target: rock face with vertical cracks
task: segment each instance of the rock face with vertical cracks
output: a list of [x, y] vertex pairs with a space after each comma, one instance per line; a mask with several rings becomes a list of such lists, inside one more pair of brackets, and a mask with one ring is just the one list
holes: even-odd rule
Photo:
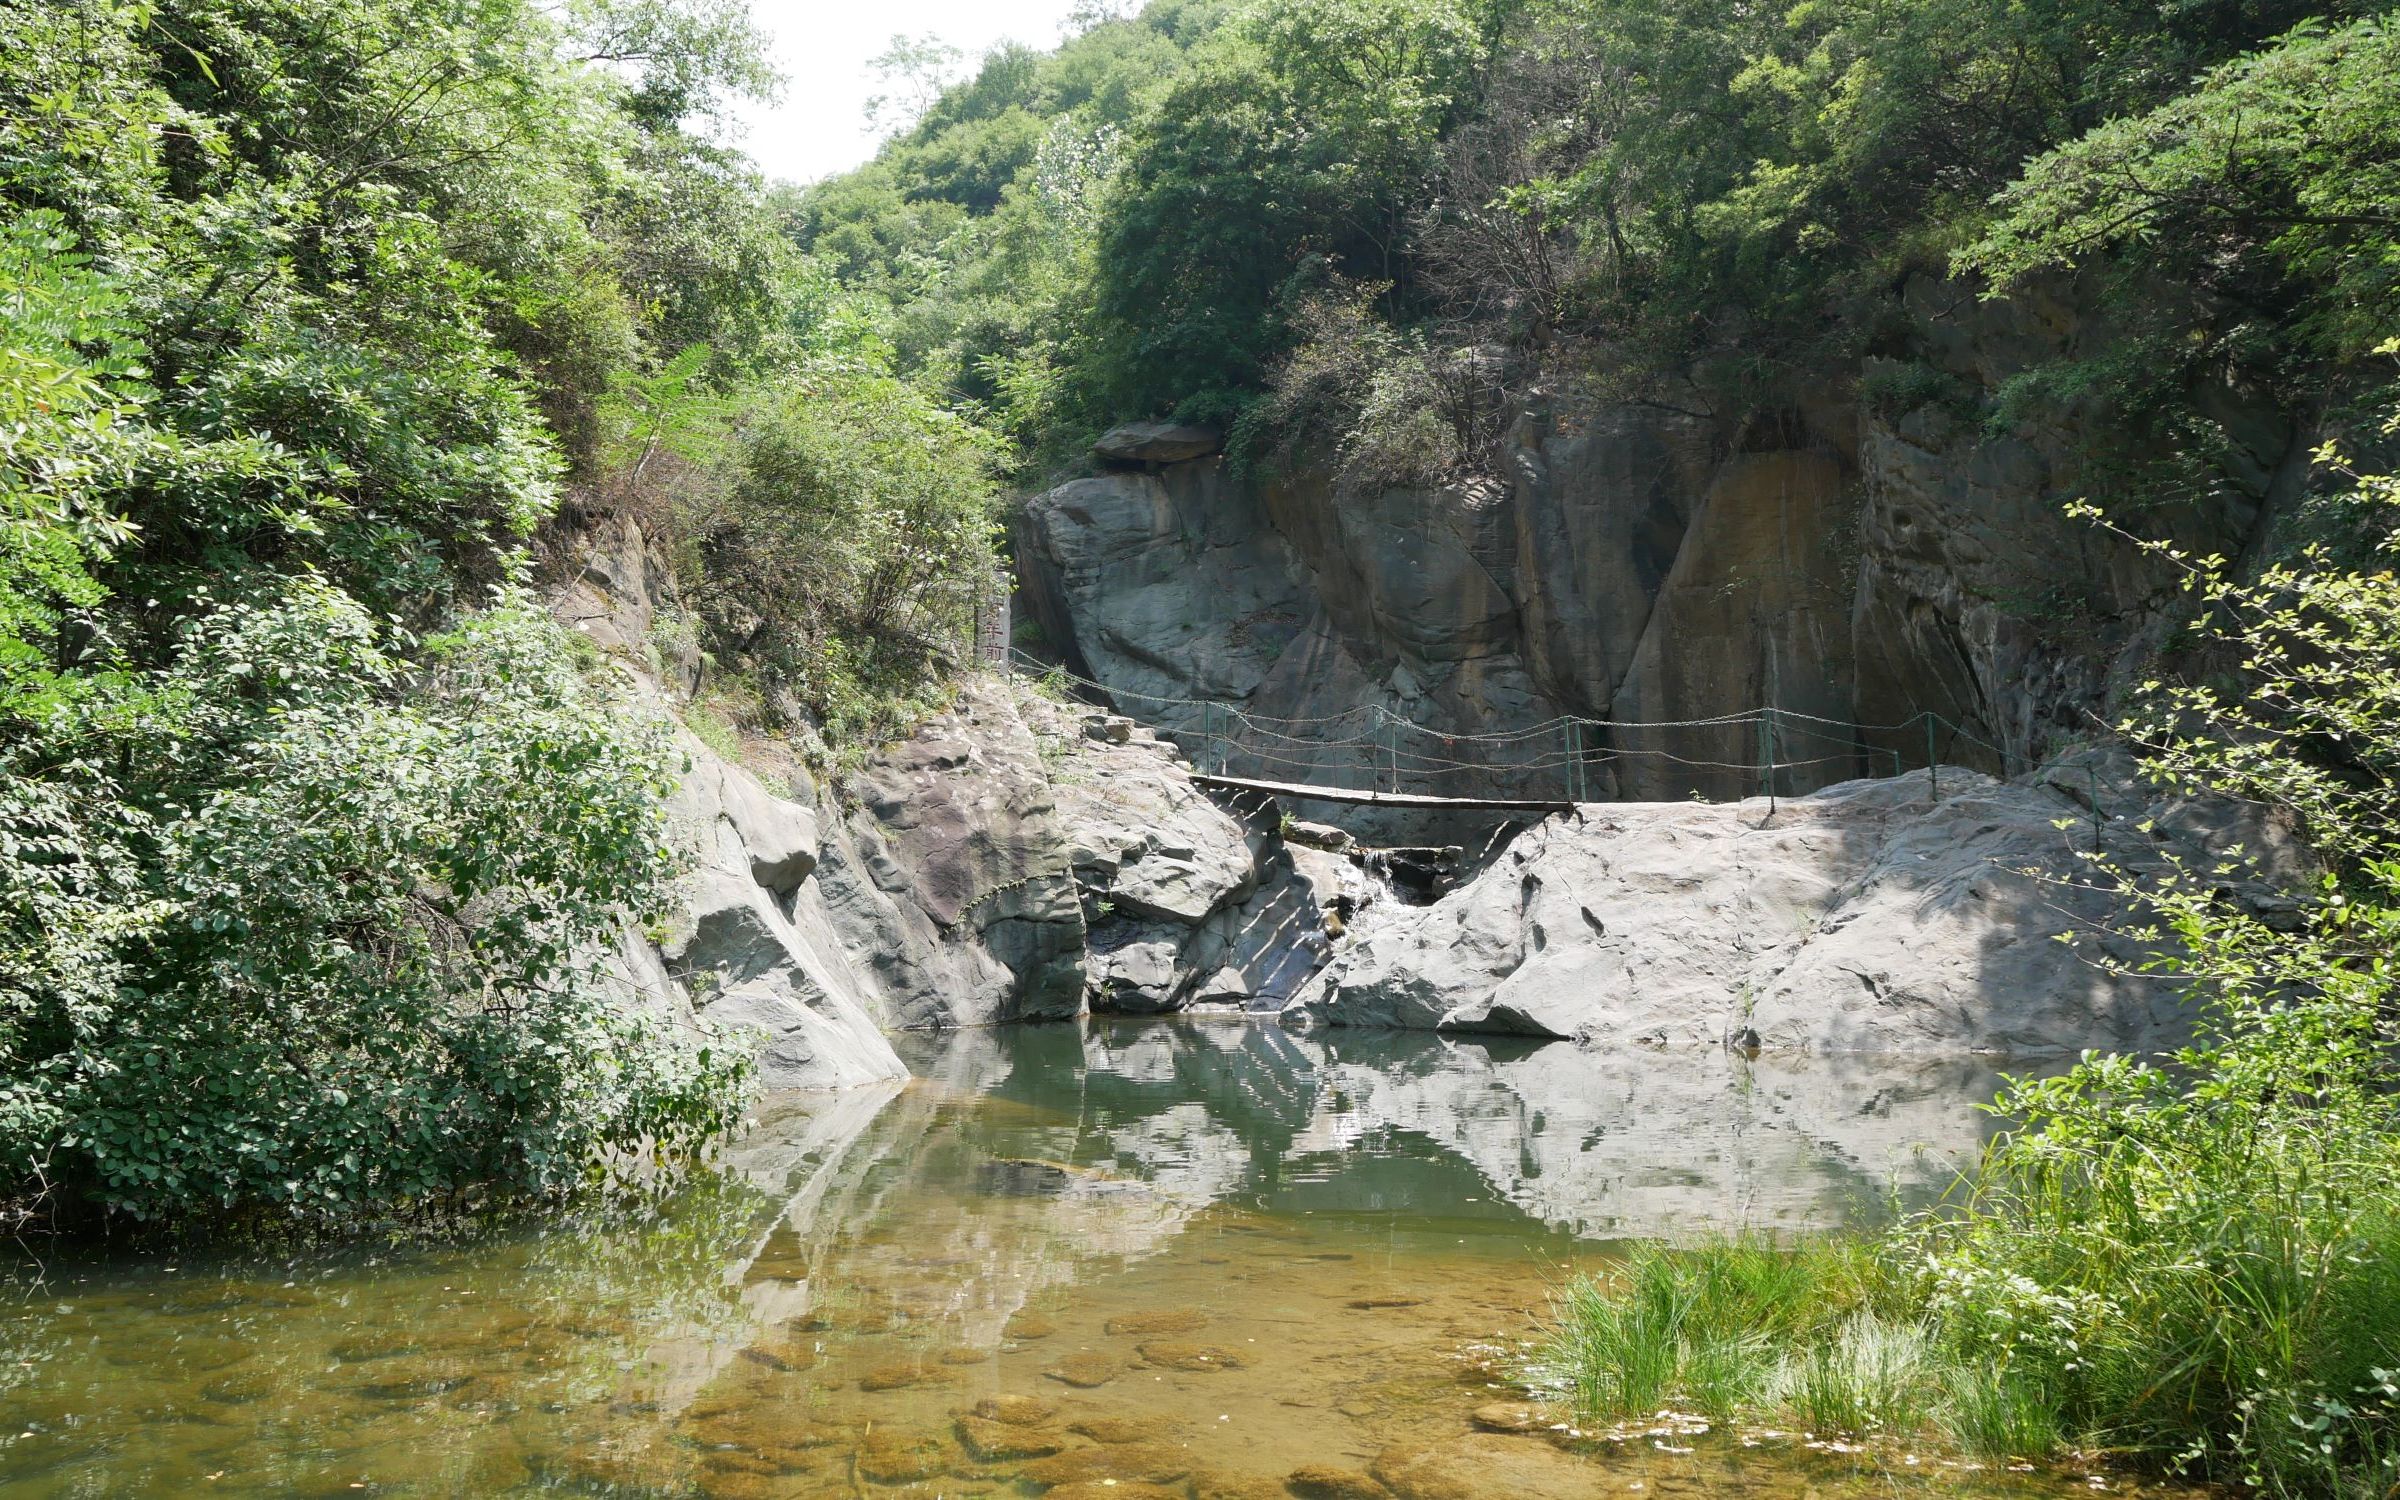
[[2081, 884], [2094, 840], [2129, 869], [2155, 870], [2172, 855], [2207, 869], [2236, 844], [2251, 853], [2255, 878], [2228, 889], [2269, 912], [2307, 864], [2275, 826], [2224, 803], [2141, 803], [2120, 792], [2103, 793], [2096, 810], [2087, 787], [2124, 787], [2129, 766], [2061, 764], [2013, 783], [1943, 767], [1937, 803], [1924, 774], [1837, 786], [1800, 799], [1719, 804], [1619, 804], [1551, 818], [1470, 883], [1431, 906], [1389, 916], [1344, 955], [1288, 1014], [1320, 1023], [1514, 1034], [1663, 1047], [1703, 1045], [1796, 1052], [2051, 1055], [2095, 1047], [2139, 1051], [2173, 1046], [2187, 1038], [2191, 1019], [2175, 984], [2114, 969], [2140, 960], [2140, 949], [2105, 935], [2071, 947], [2063, 933], [2103, 934], [2125, 914], [2117, 896]]
[[881, 1019], [899, 1029], [1071, 1017], [1084, 1012], [1084, 925], [1064, 828], [1039, 749], [1003, 687], [977, 682], [962, 692], [953, 709], [877, 755], [847, 786], [847, 838], [824, 876], [831, 904], [873, 980]]
[[[2061, 284], [1986, 303], [1969, 287], [1920, 276], [1896, 296], [1887, 351], [1742, 412], [1719, 408], [1703, 390], [1667, 380], [1629, 399], [1535, 390], [1473, 483], [1433, 489], [1358, 489], [1323, 471], [1237, 480], [1214, 454], [1076, 480], [1030, 501], [1016, 523], [1018, 565], [1030, 611], [1069, 666], [1120, 694], [1120, 706], [1197, 740], [1205, 699], [1291, 720], [1322, 720], [1311, 778], [1369, 775], [1384, 751], [1343, 715], [1379, 708], [1439, 735], [1509, 734], [1569, 713], [1618, 724], [1587, 744], [1586, 799], [1732, 798], [1760, 790], [1763, 757], [1787, 794], [1927, 761], [1923, 732], [1893, 729], [1930, 710], [1972, 736], [1941, 741], [1941, 753], [2006, 775], [2080, 736], [2159, 641], [2174, 608], [2174, 578], [2124, 539], [2061, 514], [2067, 501], [2122, 489], [2122, 472], [2207, 450], [2210, 466], [2134, 523], [2191, 551], [2239, 556], [2297, 494], [2316, 435], [2263, 393], [2218, 370], [2185, 393], [2213, 440], [2149, 454], [2102, 395], [2063, 395], [2014, 414], [2027, 372], [2122, 347], [2095, 299]], [[1455, 756], [1500, 763], [1440, 790], [1554, 797], [1572, 790], [1562, 771], [1523, 769], [1569, 748], [1542, 739]], [[1784, 711], [1764, 742], [1755, 723], [1709, 724], [1771, 704]]]

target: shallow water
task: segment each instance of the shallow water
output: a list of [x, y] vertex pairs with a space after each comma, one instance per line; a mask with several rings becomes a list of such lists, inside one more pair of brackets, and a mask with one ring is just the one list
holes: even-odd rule
[[1980, 1144], [1995, 1078], [1975, 1065], [1765, 1064], [1718, 1056], [1599, 1058], [1567, 1048], [1339, 1032], [1299, 1038], [1267, 1026], [1152, 1022], [973, 1033], [919, 1046], [909, 1086], [769, 1101], [732, 1158], [735, 1179], [641, 1222], [576, 1221], [434, 1249], [235, 1263], [55, 1264], [0, 1315], [0, 1491], [10, 1495], [460, 1495], [552, 1493], [725, 1497], [1052, 1495], [1057, 1500], [1221, 1500], [1275, 1496], [1306, 1466], [1380, 1475], [1409, 1500], [1626, 1495], [2064, 1494], [2085, 1476], [1967, 1472], [1931, 1459], [1666, 1435], [1586, 1443], [1476, 1432], [1469, 1414], [1504, 1398], [1507, 1363], [1558, 1278], [1627, 1239], [1743, 1225], [1834, 1228], [1938, 1189]]

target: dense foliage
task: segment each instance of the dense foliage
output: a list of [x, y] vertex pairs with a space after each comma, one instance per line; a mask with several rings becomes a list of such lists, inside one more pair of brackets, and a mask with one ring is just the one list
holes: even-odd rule
[[[671, 894], [660, 797], [676, 770], [666, 739], [531, 599], [525, 548], [569, 484], [597, 504], [641, 490], [645, 459], [680, 440], [718, 467], [740, 419], [731, 393], [791, 378], [836, 338], [827, 284], [782, 233], [779, 205], [742, 160], [701, 133], [731, 94], [768, 85], [740, 8], [712, 1], [78, 0], [0, 7], [0, 900], [0, 1201], [101, 1207], [155, 1220], [268, 1211], [323, 1218], [418, 1204], [468, 1188], [545, 1195], [580, 1183], [601, 1159], [674, 1159], [723, 1129], [740, 1099], [741, 1049], [635, 1020], [606, 990], [599, 955]], [[856, 533], [859, 511], [906, 501], [821, 493], [807, 513]], [[934, 566], [981, 569], [989, 539], [970, 519]], [[875, 488], [872, 464], [826, 480]]]
[[[798, 231], [848, 285], [888, 299], [901, 365], [980, 402], [1046, 459], [1114, 420], [1165, 413], [1238, 424], [1245, 456], [1345, 445], [1413, 462], [1424, 478], [1488, 462], [1488, 422], [1472, 413], [1499, 388], [1564, 377], [1637, 385], [1664, 372], [1693, 377], [1732, 410], [1783, 400], [1893, 340], [1894, 290], [1913, 274], [1960, 270], [2001, 282], [2056, 264], [2099, 276], [2142, 348], [2109, 368], [2059, 377], [2122, 384], [2126, 416], [2175, 403], [2190, 372], [2225, 366], [2350, 390], [2355, 362], [2394, 331], [2389, 47], [2375, 0], [2213, 0], [2164, 8], [2075, 0], [2029, 5], [1867, 0], [1766, 9], [1687, 0], [1163, 0], [1089, 27], [1052, 55], [998, 51], [867, 166], [805, 195]], [[1393, 427], [1438, 401], [1464, 446]], [[1352, 371], [1340, 401], [1324, 376]]]
[[[1002, 460], [1000, 440], [911, 382], [893, 378], [870, 349], [868, 361], [819, 359], [793, 384], [748, 395], [738, 428], [675, 488], [669, 527], [678, 542], [686, 599], [745, 668], [720, 685], [740, 717], [762, 724], [797, 718], [832, 746], [855, 750], [878, 743], [933, 700], [983, 611], [1005, 595], [996, 557], [995, 499]], [[799, 712], [777, 711], [775, 700], [799, 703]]]

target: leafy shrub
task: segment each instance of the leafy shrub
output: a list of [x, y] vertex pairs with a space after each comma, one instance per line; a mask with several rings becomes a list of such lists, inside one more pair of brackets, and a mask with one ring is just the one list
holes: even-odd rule
[[1233, 435], [1237, 460], [1246, 466], [1323, 463], [1347, 492], [1441, 484], [1489, 466], [1491, 446], [1500, 435], [1503, 395], [1496, 356], [1477, 349], [1436, 349], [1422, 331], [1402, 332], [1385, 321], [1374, 305], [1383, 287], [1341, 287], [1306, 301], [1294, 316], [1300, 342], [1269, 378], [1269, 395], [1245, 412]]
[[820, 365], [800, 376], [798, 386], [757, 411], [728, 457], [729, 477], [723, 487], [692, 491], [675, 523], [684, 540], [687, 590], [720, 637], [755, 663], [767, 684], [791, 690], [834, 744], [869, 746], [940, 697], [948, 673], [965, 659], [979, 613], [997, 591], [998, 443], [988, 432], [932, 400], [917, 386], [871, 370]]
[[[600, 964], [621, 918], [657, 910], [676, 872], [662, 841], [666, 740], [584, 685], [547, 614], [513, 596], [425, 644], [413, 665], [353, 600], [304, 580], [277, 598], [229, 605], [196, 620], [150, 714], [116, 742], [134, 781], [111, 781], [87, 760], [47, 774], [28, 759], [13, 765], [2, 853], [10, 867], [0, 1148], [20, 1193], [46, 1186], [143, 1219], [277, 1210], [317, 1219], [421, 1202], [468, 1187], [543, 1196], [582, 1184], [604, 1156], [681, 1159], [724, 1130], [746, 1064], [734, 1048], [667, 1037], [610, 993]], [[175, 775], [187, 760], [209, 768], [204, 784]], [[102, 982], [59, 982], [88, 963]]]
[[[2094, 1056], [2060, 1079], [2017, 1086], [2000, 1104], [2027, 1122], [1995, 1145], [1969, 1198], [1915, 1228], [1908, 1246], [1930, 1306], [1964, 1341], [2053, 1390], [2062, 1429], [2281, 1495], [2380, 1494], [2395, 1480], [2390, 1373], [2400, 1362], [2400, 1105], [2388, 1088], [2396, 1061], [2390, 955], [2400, 949], [2400, 855], [2392, 831], [2400, 800], [2400, 588], [2388, 566], [2353, 572], [2315, 549], [2243, 583], [2220, 561], [2149, 549], [2185, 570], [2198, 607], [2202, 655], [2238, 663], [2239, 686], [2204, 680], [2153, 685], [2154, 708], [2125, 727], [2148, 743], [2150, 773], [2173, 787], [2249, 797], [2292, 818], [2332, 868], [2296, 917], [2256, 915], [2223, 898], [2239, 860], [2145, 884], [2105, 870], [2102, 876], [2151, 915], [2135, 932], [2209, 1009], [2204, 1039], [2168, 1064]], [[2387, 560], [2400, 543], [2400, 481], [2365, 476], [2350, 496], [2354, 534], [2377, 538]]]
[[275, 1212], [325, 1221], [484, 1188], [505, 1196], [563, 1192], [611, 1156], [686, 1154], [729, 1122], [741, 1061], [621, 1012], [596, 963], [620, 922], [656, 907], [667, 875], [659, 825], [665, 742], [579, 678], [571, 646], [509, 581], [573, 459], [618, 459], [637, 471], [668, 410], [690, 406], [699, 358], [638, 377], [653, 349], [718, 348], [717, 365], [784, 350], [814, 289], [768, 221], [756, 180], [680, 123], [766, 81], [737, 7], [601, 0], [562, 12], [507, 0], [462, 7], [419, 0], [98, 0], [0, 8], [0, 928], [0, 1201], [81, 1203], [157, 1221]]

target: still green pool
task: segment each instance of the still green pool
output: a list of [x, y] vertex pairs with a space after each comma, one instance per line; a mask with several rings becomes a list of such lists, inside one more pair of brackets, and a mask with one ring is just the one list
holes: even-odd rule
[[1061, 1500], [1239, 1500], [1243, 1497], [1446, 1500], [1648, 1495], [2054, 1494], [2139, 1488], [2118, 1475], [1976, 1470], [1936, 1456], [1662, 1426], [1584, 1435], [1512, 1384], [1553, 1285], [1629, 1240], [1746, 1226], [1792, 1231], [1840, 1227], [1938, 1189], [1975, 1153], [1996, 1079], [1978, 1066], [1589, 1054], [1573, 1048], [1163, 1021], [1028, 1028], [918, 1042], [906, 1086], [765, 1100], [722, 1177], [652, 1211], [557, 1220], [459, 1243], [240, 1260], [94, 1259], [21, 1263], [0, 1324], [0, 1492], [13, 1496], [578, 1494], [659, 1497], [1035, 1496]]

